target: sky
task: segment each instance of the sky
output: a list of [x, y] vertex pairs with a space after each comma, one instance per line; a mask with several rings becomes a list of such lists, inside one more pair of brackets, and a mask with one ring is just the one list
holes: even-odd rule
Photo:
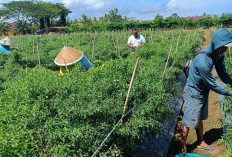
[[[178, 15], [183, 17], [192, 16], [199, 16], [203, 14], [203, 13], [220, 15], [223, 13], [227, 13], [232, 12], [232, 0], [43, 0], [58, 3], [64, 3], [66, 7], [73, 12], [69, 15], [69, 19], [72, 20], [80, 18], [81, 14], [85, 14], [90, 17], [97, 17], [104, 16], [104, 14], [115, 8], [118, 8], [119, 12], [117, 13], [123, 16], [131, 17], [137, 20], [151, 20], [159, 13], [165, 17], [169, 16], [173, 13], [177, 13]], [[5, 3], [10, 2], [10, 0], [0, 0], [0, 3]]]

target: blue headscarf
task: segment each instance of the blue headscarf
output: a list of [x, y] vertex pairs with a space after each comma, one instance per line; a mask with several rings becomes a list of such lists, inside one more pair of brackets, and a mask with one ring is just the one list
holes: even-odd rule
[[225, 46], [227, 44], [232, 42], [232, 34], [229, 30], [224, 28], [221, 28], [217, 30], [212, 37], [211, 43], [202, 50], [203, 51], [210, 53], [214, 55], [216, 55], [216, 51], [215, 50], [220, 47]]

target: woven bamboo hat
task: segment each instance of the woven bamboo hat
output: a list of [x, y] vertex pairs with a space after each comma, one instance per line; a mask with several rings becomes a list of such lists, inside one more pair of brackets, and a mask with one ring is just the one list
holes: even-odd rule
[[13, 41], [8, 37], [5, 38], [1, 40], [0, 39], [0, 44], [6, 46], [14, 46], [15, 45]]
[[83, 52], [79, 50], [69, 47], [65, 46], [60, 52], [57, 56], [54, 61], [56, 65], [61, 66], [66, 66], [74, 64], [81, 60], [83, 57]]

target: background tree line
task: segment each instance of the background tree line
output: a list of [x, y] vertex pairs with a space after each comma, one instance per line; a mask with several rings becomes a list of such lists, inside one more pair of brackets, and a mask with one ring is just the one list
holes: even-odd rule
[[74, 20], [69, 27], [69, 31], [73, 32], [76, 31], [101, 31], [124, 30], [128, 30], [135, 27], [141, 29], [180, 29], [178, 28], [187, 29], [205, 28], [214, 27], [232, 27], [232, 13], [224, 13], [220, 16], [216, 15], [208, 15], [204, 13], [201, 17], [197, 19], [193, 19], [192, 17], [180, 17], [177, 13], [173, 13], [171, 16], [165, 17], [160, 14], [157, 14], [153, 20], [145, 21], [134, 20], [134, 19], [126, 17], [122, 17], [122, 16], [117, 14], [119, 9], [115, 9], [108, 12], [110, 13], [104, 15], [104, 16], [97, 19], [96, 17], [92, 18], [89, 17], [84, 14], [77, 20]]
[[225, 13], [220, 16], [214, 15], [208, 15], [204, 13], [199, 19], [186, 18], [178, 16], [178, 14], [174, 12], [171, 16], [165, 17], [160, 14], [156, 15], [153, 20], [145, 21], [134, 20], [133, 18], [126, 17], [118, 14], [118, 9], [116, 8], [110, 11], [102, 16], [98, 18], [94, 17], [93, 18], [89, 17], [85, 14], [82, 14], [80, 18], [73, 21], [67, 21], [68, 14], [72, 12], [61, 3], [57, 3], [47, 2], [40, 0], [22, 0], [20, 1], [12, 1], [8, 3], [1, 3], [0, 14], [0, 33], [5, 32], [10, 29], [6, 26], [4, 21], [9, 20], [14, 21], [15, 25], [14, 32], [24, 34], [34, 32], [36, 31], [34, 30], [40, 28], [42, 31], [45, 27], [56, 26], [68, 26], [68, 31], [72, 32], [79, 31], [101, 31], [124, 30], [128, 30], [134, 27], [141, 29], [177, 29], [181, 28], [186, 29], [205, 28], [214, 27], [232, 27], [232, 13]]

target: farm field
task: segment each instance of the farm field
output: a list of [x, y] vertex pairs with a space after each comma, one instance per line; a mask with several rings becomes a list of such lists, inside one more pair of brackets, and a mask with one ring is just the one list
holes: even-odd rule
[[[185, 61], [195, 56], [202, 41], [203, 31], [197, 30], [186, 32], [179, 30], [167, 32], [161, 31], [148, 30], [139, 32], [145, 36], [147, 43], [139, 48], [135, 55], [130, 55], [130, 50], [126, 45], [130, 32], [124, 32], [120, 31], [95, 33], [86, 32], [61, 35], [50, 35], [16, 36], [11, 38], [16, 44], [15, 49], [8, 54], [0, 54], [0, 75], [1, 87], [0, 99], [1, 103], [0, 110], [0, 156], [91, 156], [122, 116], [126, 96], [136, 59], [140, 58], [126, 112], [128, 114], [124, 117], [123, 124], [119, 125], [97, 153], [100, 156], [126, 156], [133, 155], [133, 149], [148, 131], [151, 136], [162, 135], [161, 125], [165, 125], [165, 119], [169, 116], [175, 114], [171, 108], [167, 99], [169, 96], [176, 97], [181, 92], [176, 82], [176, 75], [182, 73], [182, 66]], [[94, 66], [87, 72], [81, 72], [77, 66], [63, 76], [59, 76], [59, 68], [54, 63], [55, 57], [64, 46], [74, 47], [83, 51], [85, 56], [93, 62]], [[156, 147], [152, 150], [159, 152]]]
[[[226, 48], [232, 44], [231, 32], [221, 28], [232, 30], [232, 5], [227, 1], [211, 1], [163, 0], [130, 1], [102, 0], [1, 0], [0, 5], [0, 157], [69, 157], [152, 157], [209, 156], [232, 157], [232, 97], [224, 95], [232, 95], [228, 90], [232, 91], [232, 85], [225, 84], [222, 80], [231, 84], [232, 68], [232, 47]], [[193, 114], [199, 113], [202, 118], [208, 116], [206, 120], [200, 121], [198, 129], [189, 129], [181, 125], [193, 124], [199, 121]], [[192, 61], [190, 77], [185, 77]], [[196, 60], [192, 60], [199, 52], [204, 53], [197, 56]], [[227, 91], [215, 84], [214, 79], [218, 85], [225, 87]], [[212, 36], [218, 30], [217, 35]], [[186, 82], [189, 88], [185, 88]], [[197, 108], [201, 108], [201, 114]], [[203, 107], [198, 104], [204, 103]], [[214, 91], [224, 94], [220, 95]]]

